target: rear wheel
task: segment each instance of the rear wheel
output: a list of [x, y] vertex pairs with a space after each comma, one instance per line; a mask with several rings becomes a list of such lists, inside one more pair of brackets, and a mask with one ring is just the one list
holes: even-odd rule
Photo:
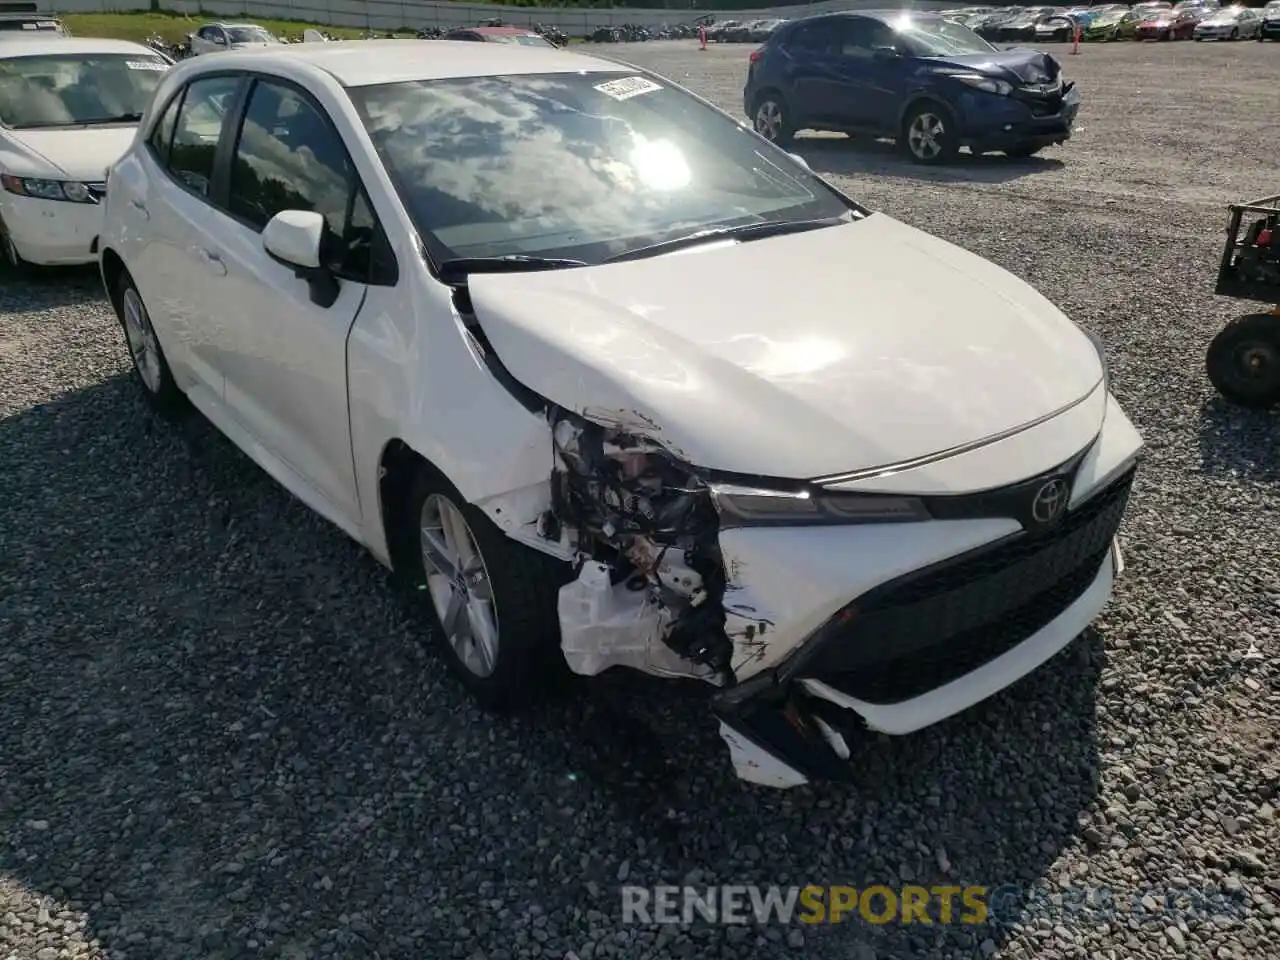
[[557, 606], [559, 587], [571, 577], [571, 566], [510, 540], [480, 509], [468, 504], [449, 482], [423, 464], [414, 479], [403, 521], [416, 525], [416, 550], [405, 552], [407, 572], [427, 603], [433, 636], [452, 673], [488, 708], [503, 711], [531, 706], [568, 672], [560, 649]]
[[756, 101], [753, 122], [755, 131], [771, 142], [780, 146], [788, 145], [794, 137], [795, 132], [787, 105], [781, 96], [775, 91], [769, 90], [760, 94]]
[[115, 288], [113, 302], [125, 336], [137, 379], [149, 404], [162, 415], [171, 418], [178, 418], [189, 409], [187, 399], [175, 382], [144, 303], [131, 277], [122, 271]]
[[937, 103], [927, 102], [913, 107], [904, 120], [899, 142], [900, 148], [915, 162], [925, 164], [941, 163], [954, 158], [959, 151], [953, 128], [954, 123], [949, 112]]
[[1208, 350], [1206, 360], [1207, 374], [1215, 389], [1227, 400], [1246, 407], [1265, 408], [1280, 404], [1280, 316], [1272, 314], [1254, 314], [1235, 319], [1215, 337]]

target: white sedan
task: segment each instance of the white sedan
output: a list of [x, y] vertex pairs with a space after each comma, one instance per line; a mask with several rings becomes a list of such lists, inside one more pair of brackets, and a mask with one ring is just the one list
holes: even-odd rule
[[132, 141], [137, 126], [162, 75], [172, 63], [148, 47], [125, 41], [51, 37], [0, 46], [0, 251], [10, 268], [29, 263], [55, 265], [95, 263], [107, 168], [118, 159]]
[[111, 173], [100, 265], [147, 399], [175, 415], [191, 403], [289, 490], [418, 588], [448, 665], [481, 700], [502, 708], [533, 701], [558, 671], [591, 675], [616, 666], [705, 681], [735, 768], [744, 779], [781, 786], [847, 774], [848, 735], [863, 727], [903, 735], [967, 708], [1037, 667], [1083, 632], [1107, 601], [1122, 563], [1114, 545], [1142, 442], [1111, 394], [1100, 345], [1027, 284], [983, 259], [850, 200], [747, 128], [666, 80], [601, 58], [498, 44], [363, 41], [292, 46], [185, 61], [166, 76], [134, 145]]

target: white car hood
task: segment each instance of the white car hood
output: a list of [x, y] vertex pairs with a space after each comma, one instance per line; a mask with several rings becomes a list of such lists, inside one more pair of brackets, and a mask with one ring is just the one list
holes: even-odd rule
[[6, 130], [7, 143], [0, 143], [0, 161], [6, 169], [17, 175], [33, 177], [66, 178], [98, 183], [104, 180], [107, 168], [116, 162], [131, 144], [136, 132], [136, 125], [129, 124], [98, 127], [77, 127], [53, 129]]
[[723, 244], [641, 260], [549, 272], [472, 276], [469, 286], [475, 317], [511, 375], [543, 397], [598, 422], [626, 424], [665, 444], [675, 455], [701, 468], [784, 478], [810, 478], [894, 464], [990, 438], [1058, 412], [1089, 394], [1103, 377], [1101, 361], [1087, 336], [1032, 287], [986, 260], [888, 217], [877, 213], [857, 223], [753, 242]]

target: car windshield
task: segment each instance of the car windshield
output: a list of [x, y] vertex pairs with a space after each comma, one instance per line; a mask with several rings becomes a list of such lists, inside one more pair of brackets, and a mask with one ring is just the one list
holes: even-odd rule
[[256, 26], [236, 26], [226, 28], [231, 43], [270, 43], [275, 42], [274, 36], [263, 28]]
[[957, 55], [991, 53], [996, 49], [967, 27], [941, 18], [905, 18], [892, 24], [907, 40], [912, 52], [917, 56], [928, 57], [941, 57]]
[[542, 47], [553, 46], [544, 37], [534, 34], [519, 34], [515, 35], [493, 37], [496, 39], [519, 45], [537, 46]]
[[1275, 11], [1280, 12], [1280, 0], [1270, 0], [1272, 1], [1267, 3], [1264, 9], [1266, 11]]
[[1115, 10], [1103, 12], [1092, 21], [1093, 25], [1105, 25], [1119, 21], [1130, 15], [1127, 11]]
[[349, 89], [350, 95], [433, 259], [516, 256], [567, 257], [592, 262], [702, 230], [839, 217], [849, 212], [849, 204], [786, 155], [748, 129], [683, 92], [647, 77], [608, 72], [499, 76], [403, 82]]
[[54, 127], [115, 122], [137, 122], [169, 64], [158, 56], [140, 51], [136, 54], [86, 54], [48, 56], [17, 56], [0, 59], [0, 122], [11, 128]]

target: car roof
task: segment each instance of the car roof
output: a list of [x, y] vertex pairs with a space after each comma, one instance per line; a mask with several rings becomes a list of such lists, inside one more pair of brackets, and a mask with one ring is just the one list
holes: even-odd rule
[[51, 35], [47, 37], [27, 39], [20, 43], [5, 44], [0, 38], [0, 58], [66, 54], [143, 54], [153, 58], [160, 56], [155, 51], [143, 45], [129, 41], [101, 38], [79, 38]]
[[592, 56], [565, 52], [561, 49], [505, 44], [479, 44], [467, 41], [374, 39], [307, 44], [287, 44], [229, 51], [214, 58], [194, 58], [192, 62], [214, 59], [208, 70], [257, 69], [274, 64], [294, 63], [309, 64], [329, 73], [343, 86], [356, 87], [395, 82], [489, 76], [592, 72], [635, 72], [633, 67]]

